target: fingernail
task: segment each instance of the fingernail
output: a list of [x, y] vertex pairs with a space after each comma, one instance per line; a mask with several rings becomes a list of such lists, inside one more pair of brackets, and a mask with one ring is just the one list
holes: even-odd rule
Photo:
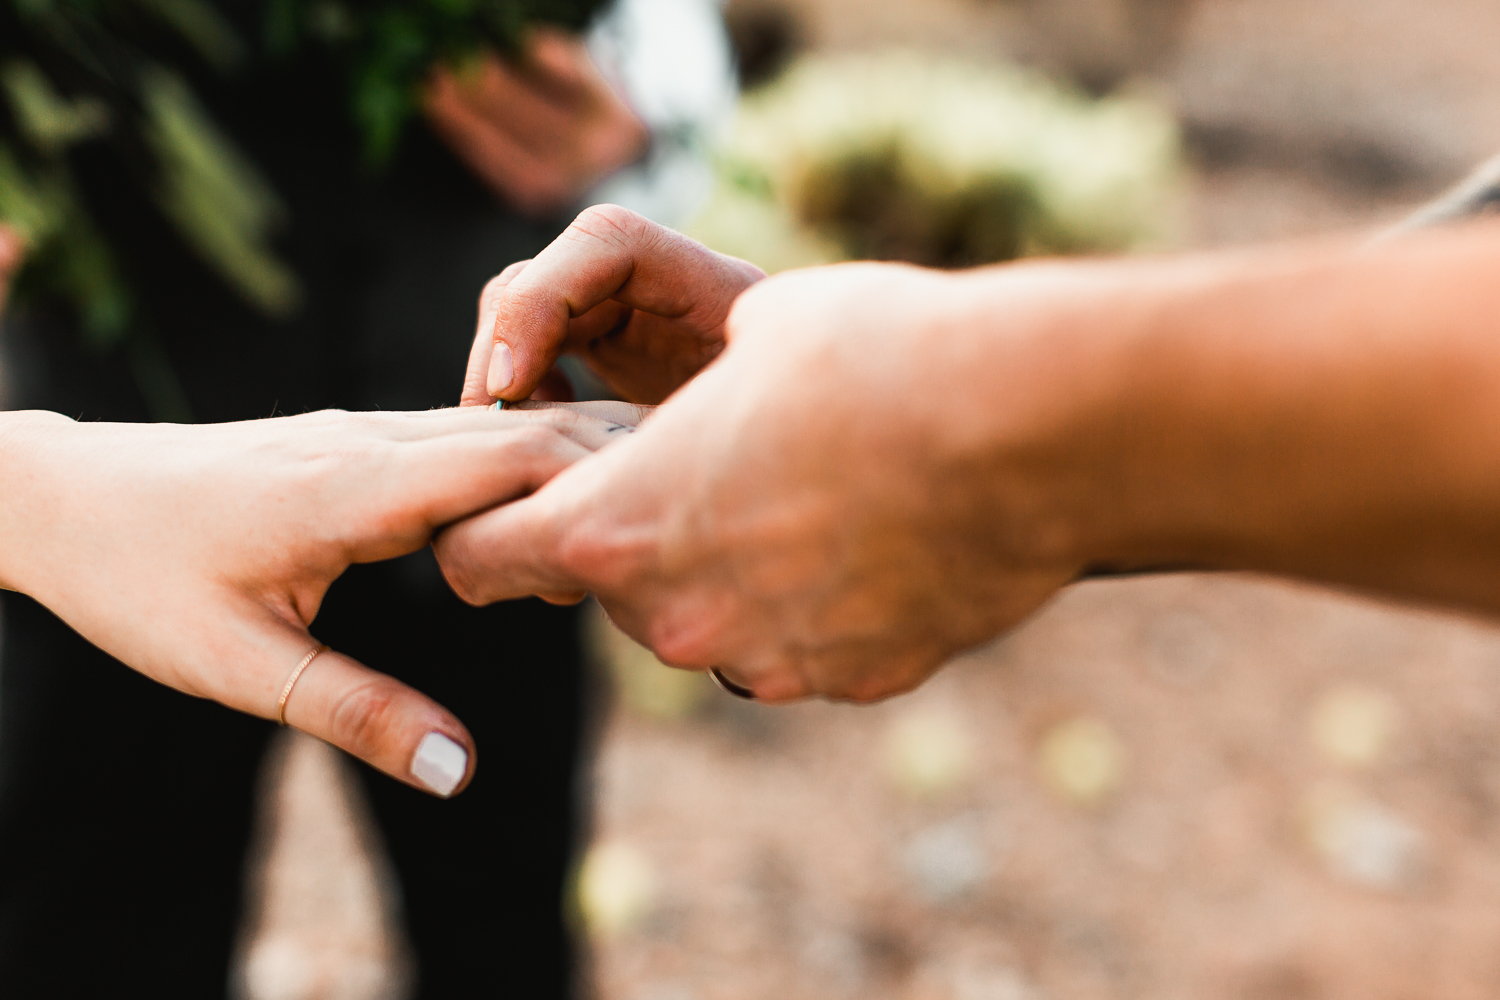
[[508, 389], [514, 378], [514, 372], [512, 354], [508, 346], [502, 342], [495, 345], [492, 355], [487, 378], [487, 389], [491, 396], [497, 396]]
[[440, 796], [446, 797], [452, 794], [466, 773], [469, 754], [463, 747], [448, 737], [438, 732], [430, 732], [421, 740], [411, 765], [411, 774], [428, 788]]

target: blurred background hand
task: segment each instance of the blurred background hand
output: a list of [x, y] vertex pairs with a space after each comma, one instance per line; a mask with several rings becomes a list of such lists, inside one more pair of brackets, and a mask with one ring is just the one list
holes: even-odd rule
[[24, 255], [24, 247], [19, 237], [8, 227], [0, 224], [0, 312], [4, 309], [12, 280], [18, 271]]
[[596, 68], [582, 40], [554, 29], [536, 28], [520, 58], [511, 61], [488, 53], [475, 65], [459, 70], [437, 67], [424, 94], [424, 109], [430, 123], [456, 155], [501, 198], [528, 214], [542, 217], [566, 207], [602, 178], [642, 156], [650, 139], [648, 129]]

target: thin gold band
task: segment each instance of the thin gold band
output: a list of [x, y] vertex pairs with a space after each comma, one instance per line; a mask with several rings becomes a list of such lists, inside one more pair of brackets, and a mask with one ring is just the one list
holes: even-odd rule
[[277, 702], [277, 721], [282, 727], [287, 725], [284, 715], [286, 704], [293, 689], [302, 674], [315, 659], [330, 648], [326, 645], [320, 645], [306, 654], [289, 676], [281, 692]]

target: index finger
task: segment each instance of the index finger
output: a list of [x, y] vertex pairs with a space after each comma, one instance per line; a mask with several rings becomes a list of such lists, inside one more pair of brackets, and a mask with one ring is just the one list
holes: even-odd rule
[[524, 260], [510, 265], [486, 284], [479, 299], [477, 327], [468, 362], [460, 402], [461, 406], [488, 406], [494, 401], [487, 389], [486, 383], [494, 345], [494, 331], [501, 298], [507, 286], [526, 268], [530, 261]]
[[501, 295], [492, 337], [495, 355], [507, 352], [509, 364], [491, 364], [486, 389], [491, 396], [513, 401], [527, 398], [569, 344], [570, 322], [609, 300], [661, 317], [684, 320], [708, 330], [723, 324], [736, 297], [763, 273], [750, 264], [715, 252], [689, 238], [618, 206], [600, 205], [585, 210], [566, 230], [511, 280]]

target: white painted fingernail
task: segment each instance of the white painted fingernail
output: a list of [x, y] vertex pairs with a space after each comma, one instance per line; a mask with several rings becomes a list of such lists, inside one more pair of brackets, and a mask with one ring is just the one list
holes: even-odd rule
[[495, 345], [493, 351], [487, 377], [487, 389], [491, 396], [496, 396], [508, 389], [514, 378], [513, 358], [510, 348], [502, 342]]
[[452, 794], [466, 773], [469, 754], [463, 747], [448, 737], [438, 732], [430, 732], [421, 740], [411, 765], [411, 773], [426, 787], [441, 796], [446, 797]]

